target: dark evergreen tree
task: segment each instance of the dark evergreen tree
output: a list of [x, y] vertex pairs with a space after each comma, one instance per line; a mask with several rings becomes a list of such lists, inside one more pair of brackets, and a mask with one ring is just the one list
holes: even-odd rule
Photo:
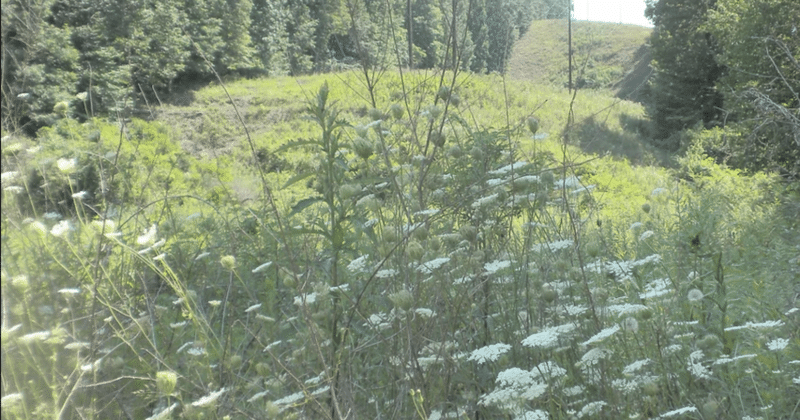
[[572, 1], [558, 0], [534, 0], [528, 3], [529, 9], [532, 16], [531, 20], [558, 19], [564, 19], [568, 16]]
[[302, 0], [286, 0], [287, 12], [288, 18], [286, 22], [286, 29], [288, 41], [286, 55], [289, 67], [290, 74], [295, 75], [306, 73], [312, 71], [314, 63], [313, 60], [315, 44], [314, 43], [314, 35], [317, 22], [313, 19], [308, 5]]
[[79, 54], [77, 50], [72, 46], [69, 28], [52, 25], [51, 1], [36, 2], [9, 0], [2, 3], [2, 111], [4, 128], [17, 129], [29, 123], [28, 128], [32, 131], [44, 124], [47, 124], [67, 112], [69, 103], [75, 99]]
[[650, 0], [647, 6], [646, 15], [654, 24], [654, 30], [650, 40], [655, 74], [651, 83], [648, 111], [654, 123], [657, 138], [664, 139], [676, 132], [701, 122], [706, 128], [721, 123], [722, 96], [715, 86], [725, 68], [716, 61], [720, 48], [712, 35], [703, 29], [709, 10], [713, 9], [716, 0]]
[[250, 36], [254, 47], [256, 60], [260, 62], [259, 66], [269, 75], [277, 75], [286, 74], [289, 70], [288, 56], [289, 36], [286, 29], [287, 21], [289, 14], [288, 7], [285, 0], [254, 0], [251, 12]]
[[489, 59], [487, 62], [487, 71], [491, 71], [504, 72], [506, 63], [513, 47], [514, 42], [519, 38], [519, 29], [516, 25], [515, 18], [515, 13], [518, 8], [519, 4], [515, 4], [514, 0], [487, 0], [487, 22]]
[[432, 68], [440, 65], [444, 54], [445, 40], [443, 14], [438, 1], [434, 0], [413, 0], [411, 6], [411, 14], [405, 14], [406, 28], [411, 27], [413, 43], [413, 65], [418, 68]]
[[470, 0], [468, 20], [467, 24], [474, 47], [470, 69], [474, 72], [482, 72], [486, 71], [490, 58], [488, 38], [488, 29], [486, 25], [486, 0]]

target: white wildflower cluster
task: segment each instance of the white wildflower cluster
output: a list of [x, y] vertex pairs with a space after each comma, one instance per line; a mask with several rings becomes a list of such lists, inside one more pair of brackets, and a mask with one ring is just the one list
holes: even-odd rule
[[255, 394], [250, 398], [246, 401], [249, 403], [253, 403], [266, 396], [268, 392], [269, 391], [262, 391]]
[[265, 263], [260, 265], [251, 271], [253, 274], [258, 273], [263, 271], [270, 267], [272, 264], [272, 262], [267, 262]]
[[587, 345], [603, 341], [604, 340], [620, 330], [619, 324], [616, 324], [613, 326], [602, 330], [592, 337], [586, 341], [581, 344], [586, 347]]
[[58, 293], [65, 297], [77, 295], [81, 293], [81, 289], [79, 288], [63, 288], [59, 290], [58, 289]]
[[429, 261], [425, 262], [421, 264], [417, 267], [417, 271], [426, 274], [431, 274], [435, 270], [442, 266], [446, 263], [450, 261], [450, 257], [442, 257]]
[[395, 276], [398, 272], [397, 270], [393, 269], [383, 269], [378, 271], [375, 275], [375, 277], [380, 279], [389, 278]]
[[473, 208], [479, 208], [487, 206], [495, 202], [499, 195], [498, 193], [495, 193], [488, 196], [485, 196], [480, 198], [471, 204], [472, 209]]
[[494, 362], [503, 354], [510, 350], [511, 346], [503, 343], [497, 343], [480, 348], [473, 351], [467, 360], [475, 361], [479, 364], [482, 364], [486, 362]]
[[585, 370], [585, 369], [598, 364], [600, 360], [605, 359], [612, 355], [614, 353], [612, 351], [601, 347], [597, 347], [590, 350], [583, 355], [580, 361], [576, 363], [576, 366], [581, 368]]
[[524, 167], [528, 165], [528, 162], [524, 161], [519, 161], [502, 167], [495, 170], [489, 171], [489, 174], [496, 175], [503, 175], [509, 172], [513, 171], [517, 171]]
[[72, 226], [68, 220], [63, 220], [58, 223], [54, 225], [50, 232], [53, 236], [58, 237], [64, 237], [68, 232], [72, 230]]
[[661, 261], [661, 256], [658, 254], [654, 254], [639, 260], [627, 261], [617, 261], [609, 262], [597, 261], [587, 264], [586, 269], [589, 271], [597, 273], [607, 273], [612, 274], [617, 281], [631, 280], [633, 268], [640, 266]]
[[243, 312], [248, 313], [258, 310], [263, 305], [260, 303], [252, 305], [246, 309], [244, 310], [246, 311]]
[[532, 369], [531, 368], [531, 372], [535, 372], [535, 374], [543, 378], [550, 380], [554, 380], [563, 378], [567, 373], [566, 369], [563, 368], [554, 362], [550, 361], [546, 361], [541, 363]]
[[639, 236], [639, 241], [644, 241], [649, 238], [655, 235], [654, 231], [648, 230], [644, 232]]
[[73, 342], [64, 346], [65, 349], [70, 350], [79, 350], [86, 349], [90, 348], [90, 343], [86, 342]]
[[178, 407], [178, 403], [173, 403], [172, 405], [159, 412], [154, 414], [150, 417], [149, 417], [145, 420], [165, 420], [171, 418], [171, 413]]
[[289, 405], [301, 400], [306, 396], [303, 392], [296, 392], [273, 402], [276, 405]]
[[549, 420], [549, 415], [545, 412], [541, 410], [535, 410], [533, 411], [526, 411], [517, 415], [513, 420]]
[[729, 363], [734, 362], [738, 360], [742, 360], [754, 358], [758, 355], [755, 354], [744, 354], [746, 355], [742, 355], [731, 357], [720, 357], [719, 359], [715, 360], [713, 364], [716, 365], [720, 365]]
[[420, 210], [413, 213], [413, 215], [418, 216], [432, 216], [438, 214], [441, 210], [433, 208], [435, 209], [430, 209]]
[[528, 347], [541, 348], [548, 348], [555, 347], [561, 337], [572, 332], [577, 326], [573, 323], [547, 328], [528, 337], [522, 341], [522, 344]]
[[14, 406], [22, 402], [23, 400], [23, 395], [20, 393], [13, 393], [3, 396], [0, 400], [0, 406], [4, 409], [9, 409]]
[[629, 394], [635, 392], [640, 392], [642, 386], [651, 383], [657, 382], [659, 378], [656, 376], [638, 373], [642, 368], [651, 362], [650, 358], [649, 359], [638, 360], [626, 366], [622, 373], [626, 377], [612, 380], [612, 386], [619, 391], [625, 394]]
[[206, 407], [214, 403], [222, 394], [226, 392], [226, 388], [223, 387], [217, 391], [212, 392], [196, 401], [192, 403], [192, 406], [197, 407]]
[[10, 171], [6, 172], [3, 172], [0, 176], [0, 185], [4, 185], [15, 181], [19, 175], [19, 171]]
[[507, 182], [508, 181], [504, 179], [494, 178], [486, 181], [486, 182], [489, 187], [493, 187], [501, 185]]
[[784, 349], [788, 346], [789, 342], [789, 340], [784, 338], [777, 338], [767, 343], [767, 348], [770, 350], [775, 351], [779, 351]]
[[430, 309], [426, 308], [417, 308], [413, 311], [418, 315], [422, 317], [422, 318], [429, 319], [435, 316], [436, 312]]
[[588, 307], [583, 305], [563, 304], [564, 305], [559, 305], [558, 309], [562, 315], [574, 316], [578, 316], [583, 314], [588, 311]]
[[592, 402], [585, 405], [577, 415], [578, 418], [582, 418], [588, 416], [590, 417], [598, 414], [607, 403], [603, 401]]
[[644, 291], [638, 295], [642, 299], [650, 299], [662, 296], [668, 294], [672, 292], [671, 287], [671, 282], [666, 278], [655, 280], [645, 285]]
[[757, 323], [748, 322], [744, 325], [725, 328], [725, 331], [732, 331], [742, 329], [749, 329], [770, 328], [784, 326], [784, 322], [779, 320], [774, 321], [768, 321]]
[[574, 242], [570, 239], [565, 239], [563, 240], [555, 241], [550, 243], [538, 244], [534, 245], [531, 249], [532, 251], [537, 252], [544, 250], [549, 250], [553, 252], [568, 248], [573, 246]]
[[315, 303], [319, 295], [316, 291], [311, 293], [305, 294], [298, 296], [294, 297], [294, 302], [293, 300], [294, 305], [301, 306]]
[[698, 411], [696, 407], [692, 406], [688, 406], [667, 412], [661, 415], [659, 418], [663, 418], [677, 416], [683, 414], [692, 412], [696, 412]]
[[581, 186], [580, 178], [572, 175], [564, 179], [555, 181], [554, 184], [557, 187], [562, 187], [571, 189], [574, 188], [580, 188]]
[[489, 262], [484, 265], [484, 269], [487, 273], [492, 274], [500, 270], [508, 267], [511, 265], [511, 261], [507, 260], [494, 260], [496, 261]]
[[651, 376], [644, 377], [637, 377], [630, 379], [621, 378], [617, 379], [613, 379], [611, 382], [612, 387], [623, 394], [629, 394], [635, 392], [640, 392], [642, 385], [649, 383], [653, 383], [657, 381], [659, 377]]
[[35, 332], [24, 335], [19, 338], [21, 342], [26, 344], [31, 343], [38, 341], [43, 341], [47, 339], [51, 336], [51, 331], [38, 331], [40, 332]]
[[58, 159], [56, 163], [59, 170], [64, 173], [70, 173], [74, 171], [77, 165], [77, 160], [74, 158], [70, 159], [62, 158], [63, 159]]
[[521, 400], [531, 400], [543, 395], [549, 385], [536, 379], [539, 374], [514, 367], [499, 373], [496, 381], [499, 386], [492, 392], [481, 397], [479, 403], [484, 406], [495, 405], [501, 408], [513, 408], [516, 403]]
[[391, 328], [393, 320], [396, 318], [394, 309], [389, 313], [380, 312], [371, 315], [367, 320], [367, 325], [380, 330]]
[[623, 304], [610, 305], [605, 308], [608, 312], [610, 312], [620, 316], [634, 314], [648, 309], [647, 305], [639, 304], [635, 304], [625, 303]]
[[154, 224], [142, 235], [137, 238], [137, 244], [143, 246], [149, 245], [155, 242], [155, 240], [157, 233], [157, 226]]
[[678, 344], [673, 344], [667, 346], [663, 348], [661, 352], [663, 356], [668, 356], [676, 353], [682, 349], [682, 345]]
[[687, 368], [692, 375], [699, 379], [706, 379], [710, 378], [710, 371], [705, 367], [701, 363], [704, 356], [702, 350], [696, 350], [689, 355], [688, 368]]
[[334, 286], [329, 288], [330, 293], [331, 292], [346, 292], [350, 290], [350, 288], [349, 283], [345, 283], [338, 286]]
[[266, 352], [267, 352], [278, 346], [283, 343], [283, 340], [279, 340], [269, 344], [265, 347], [263, 351]]
[[624, 368], [622, 373], [627, 376], [630, 376], [634, 374], [638, 371], [643, 367], [649, 364], [652, 361], [648, 358], [642, 359], [631, 363]]

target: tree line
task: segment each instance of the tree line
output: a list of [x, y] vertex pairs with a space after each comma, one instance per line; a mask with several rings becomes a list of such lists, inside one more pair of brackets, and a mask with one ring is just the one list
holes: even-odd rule
[[[357, 67], [375, 69], [399, 66], [418, 68], [449, 67], [447, 52], [452, 37], [459, 51], [457, 66], [476, 72], [503, 71], [514, 42], [524, 33], [532, 19], [566, 18], [568, 4], [557, 0], [124, 0], [2, 0], [2, 11], [4, 128], [28, 126], [30, 131], [49, 124], [68, 110], [85, 116], [129, 106], [139, 97], [171, 90], [176, 84], [210, 78], [214, 70], [220, 75], [296, 75]], [[467, 36], [450, 37], [454, 30]]]
[[655, 72], [649, 87], [648, 113], [653, 123], [653, 136], [666, 147], [677, 150], [692, 143], [704, 148], [707, 154], [736, 167], [751, 169], [773, 169], [792, 179], [800, 176], [800, 43], [800, 2], [791, 0], [648, 0], [646, 14], [655, 26], [650, 40]]

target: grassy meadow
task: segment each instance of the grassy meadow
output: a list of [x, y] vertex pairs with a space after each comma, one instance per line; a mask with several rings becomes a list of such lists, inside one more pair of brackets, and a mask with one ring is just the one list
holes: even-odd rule
[[[714, 162], [695, 147], [678, 156], [667, 156], [640, 138], [646, 115], [641, 105], [617, 99], [606, 87], [572, 93], [556, 84], [510, 76], [388, 71], [370, 74], [370, 84], [360, 72], [219, 82], [189, 93], [178, 103], [150, 104], [146, 119], [62, 119], [33, 139], [4, 134], [2, 145], [2, 413], [4, 419], [653, 419], [790, 419], [800, 417], [800, 246], [798, 191], [767, 174], [742, 174]], [[604, 67], [595, 78], [622, 76], [616, 68]]]

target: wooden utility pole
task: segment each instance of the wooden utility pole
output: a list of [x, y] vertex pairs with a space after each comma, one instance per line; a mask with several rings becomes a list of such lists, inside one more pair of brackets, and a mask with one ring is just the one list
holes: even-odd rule
[[572, 75], [572, 48], [571, 25], [571, 20], [572, 0], [567, 0], [568, 8], [568, 62], [569, 60], [568, 67], [569, 78], [568, 87], [570, 94], [573, 88]]
[[407, 25], [408, 53], [408, 64], [410, 69], [413, 69], [413, 21], [412, 4], [412, 0], [407, 0]]

